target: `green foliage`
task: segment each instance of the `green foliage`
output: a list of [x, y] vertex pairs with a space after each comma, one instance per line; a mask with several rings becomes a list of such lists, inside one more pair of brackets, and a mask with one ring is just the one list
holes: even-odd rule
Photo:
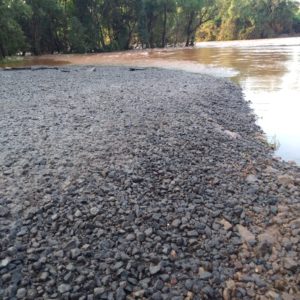
[[298, 9], [298, 12], [294, 14], [293, 21], [293, 29], [295, 32], [296, 33], [300, 33], [300, 9]]
[[277, 36], [281, 34], [285, 34], [294, 33], [293, 20], [297, 10], [297, 6], [294, 1], [284, 0], [219, 0], [218, 3], [219, 18], [222, 20], [218, 27], [216, 35], [217, 40], [247, 39], [254, 38], [265, 38]]
[[277, 36], [281, 34], [288, 34], [300, 31], [300, 17], [299, 8], [293, 1], [287, 0], [0, 0], [0, 58], [22, 52], [30, 51], [34, 54], [61, 52], [83, 53], [129, 49], [133, 47], [162, 47], [183, 43], [187, 46], [193, 46], [196, 40], [220, 40], [262, 38]]
[[217, 12], [215, 1], [211, 0], [192, 0], [188, 1], [181, 0], [179, 3], [181, 14], [184, 21], [184, 30], [186, 37], [186, 41], [185, 46], [193, 46], [195, 41], [195, 37], [197, 30], [207, 22], [213, 20]]
[[14, 1], [0, 0], [0, 54], [0, 58], [3, 58], [8, 55], [12, 55], [20, 51], [24, 51], [26, 47], [25, 36], [21, 26], [21, 22], [25, 20], [29, 17], [30, 13], [30, 8], [23, 3], [23, 1]]
[[63, 11], [61, 6], [59, 2], [54, 0], [26, 0], [25, 2], [30, 6], [32, 11], [32, 15], [30, 21], [27, 25], [25, 29], [25, 33], [28, 39], [31, 46], [31, 51], [35, 54], [48, 53], [52, 53], [57, 50], [58, 52], [62, 50], [61, 41], [59, 37], [59, 33], [64, 23], [63, 15]]
[[87, 46], [86, 48], [87, 42], [87, 37], [85, 31], [85, 29], [77, 17], [72, 17], [70, 21], [70, 25], [68, 33], [69, 52], [81, 53], [85, 53], [87, 50]]

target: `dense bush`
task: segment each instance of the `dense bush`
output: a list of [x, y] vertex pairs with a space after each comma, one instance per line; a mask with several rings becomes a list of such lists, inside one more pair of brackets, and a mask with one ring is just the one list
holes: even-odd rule
[[73, 52], [78, 53], [107, 51], [129, 49], [133, 47], [161, 47], [183, 43], [187, 46], [193, 45], [196, 40], [217, 40], [263, 38], [300, 31], [300, 18], [299, 9], [295, 2], [287, 0], [23, 0], [0, 0], [0, 58], [20, 52], [29, 51], [34, 54], [61, 52]]

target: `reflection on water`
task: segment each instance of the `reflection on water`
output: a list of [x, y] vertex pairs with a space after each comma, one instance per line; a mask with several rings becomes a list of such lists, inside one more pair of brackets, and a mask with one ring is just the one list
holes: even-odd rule
[[38, 66], [42, 65], [49, 66], [58, 66], [63, 65], [70, 64], [70, 62], [66, 60], [62, 60], [60, 59], [56, 60], [54, 56], [49, 56], [48, 58], [44, 56], [37, 57], [27, 56], [28, 57], [24, 57], [24, 59], [2, 63], [0, 63], [0, 67], [23, 67]]
[[229, 77], [236, 81], [242, 86], [246, 99], [252, 101], [252, 106], [258, 116], [258, 122], [271, 140], [275, 138], [281, 144], [277, 154], [285, 159], [300, 162], [300, 37], [294, 38], [274, 39], [249, 41], [215, 42], [199, 43], [195, 49], [169, 49], [141, 50], [100, 54], [76, 55], [64, 55], [44, 56], [36, 58], [28, 57], [24, 60], [23, 65], [44, 65], [83, 64], [92, 65], [96, 64], [109, 65], [118, 65], [154, 67], [181, 69], [188, 71], [205, 73], [225, 77]]

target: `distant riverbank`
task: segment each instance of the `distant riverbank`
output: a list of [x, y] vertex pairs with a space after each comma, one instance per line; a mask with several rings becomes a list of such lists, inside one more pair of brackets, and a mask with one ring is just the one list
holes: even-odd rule
[[92, 56], [94, 59], [93, 64], [103, 63], [100, 58], [102, 56], [115, 56], [116, 58], [121, 54], [135, 53], [135, 54], [151, 52], [156, 53], [162, 53], [176, 50], [181, 51], [200, 48], [223, 47], [247, 47], [251, 46], [255, 47], [262, 46], [299, 45], [300, 35], [296, 34], [294, 35], [284, 36], [280, 36], [273, 38], [250, 40], [252, 39], [244, 40], [211, 41], [206, 41], [196, 42], [194, 46], [185, 47], [184, 43], [175, 45], [170, 45], [163, 48], [137, 48], [129, 50], [115, 51], [111, 51], [95, 53], [61, 53], [34, 55], [31, 54], [10, 56], [0, 60], [0, 67], [12, 67], [36, 65], [53, 65], [76, 64], [85, 64], [86, 62], [80, 61], [80, 58]]

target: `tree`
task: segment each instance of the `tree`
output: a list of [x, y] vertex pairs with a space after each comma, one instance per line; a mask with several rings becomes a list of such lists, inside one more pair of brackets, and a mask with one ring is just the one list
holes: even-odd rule
[[0, 54], [0, 58], [3, 58], [8, 55], [12, 55], [20, 51], [24, 51], [26, 47], [25, 35], [19, 22], [29, 17], [30, 13], [30, 9], [23, 1], [19, 0], [12, 1], [4, 0], [0, 0]]
[[28, 39], [31, 45], [31, 49], [33, 53], [37, 55], [43, 53], [52, 53], [56, 51], [60, 52], [62, 49], [62, 43], [60, 37], [60, 33], [62, 29], [64, 22], [64, 18], [63, 9], [59, 2], [55, 0], [26, 0], [26, 3], [30, 6], [32, 11], [32, 15], [29, 23], [25, 30]]
[[300, 33], [300, 9], [298, 9], [298, 12], [294, 14], [293, 19], [293, 31], [296, 33]]
[[157, 39], [155, 35], [157, 32], [155, 28], [157, 24], [160, 12], [159, 7], [160, 9], [160, 5], [159, 0], [145, 0], [145, 9], [147, 24], [147, 35], [148, 39], [147, 44], [148, 47], [153, 48], [157, 45], [156, 41]]
[[293, 18], [297, 10], [297, 7], [294, 2], [286, 0], [226, 0], [228, 1], [223, 0], [219, 2], [219, 15], [222, 21], [220, 27], [217, 39], [222, 40], [238, 39], [261, 38], [273, 37], [283, 33], [291, 33], [293, 30]]
[[69, 26], [68, 37], [68, 47], [67, 49], [71, 52], [80, 53], [84, 53], [88, 51], [86, 40], [87, 42], [86, 30], [78, 19], [77, 17], [73, 17], [69, 20], [70, 28]]
[[140, 45], [144, 48], [164, 47], [171, 44], [185, 43], [186, 46], [193, 46], [196, 39], [222, 40], [237, 39], [266, 38], [300, 31], [299, 5], [290, 0], [0, 0], [0, 58], [20, 52], [24, 53], [29, 50], [34, 54], [61, 52], [97, 52], [129, 49]]
[[167, 37], [167, 33], [168, 27], [171, 28], [171, 24], [168, 24], [168, 15], [170, 14], [174, 14], [176, 11], [176, 2], [173, 0], [160, 0], [160, 4], [162, 13], [162, 29], [161, 46], [163, 49], [166, 45]]
[[215, 5], [215, 1], [203, 0], [191, 0], [189, 1], [181, 0], [180, 3], [181, 12], [185, 22], [185, 27], [186, 41], [185, 46], [194, 46], [195, 35], [200, 26], [213, 19], [217, 11]]

